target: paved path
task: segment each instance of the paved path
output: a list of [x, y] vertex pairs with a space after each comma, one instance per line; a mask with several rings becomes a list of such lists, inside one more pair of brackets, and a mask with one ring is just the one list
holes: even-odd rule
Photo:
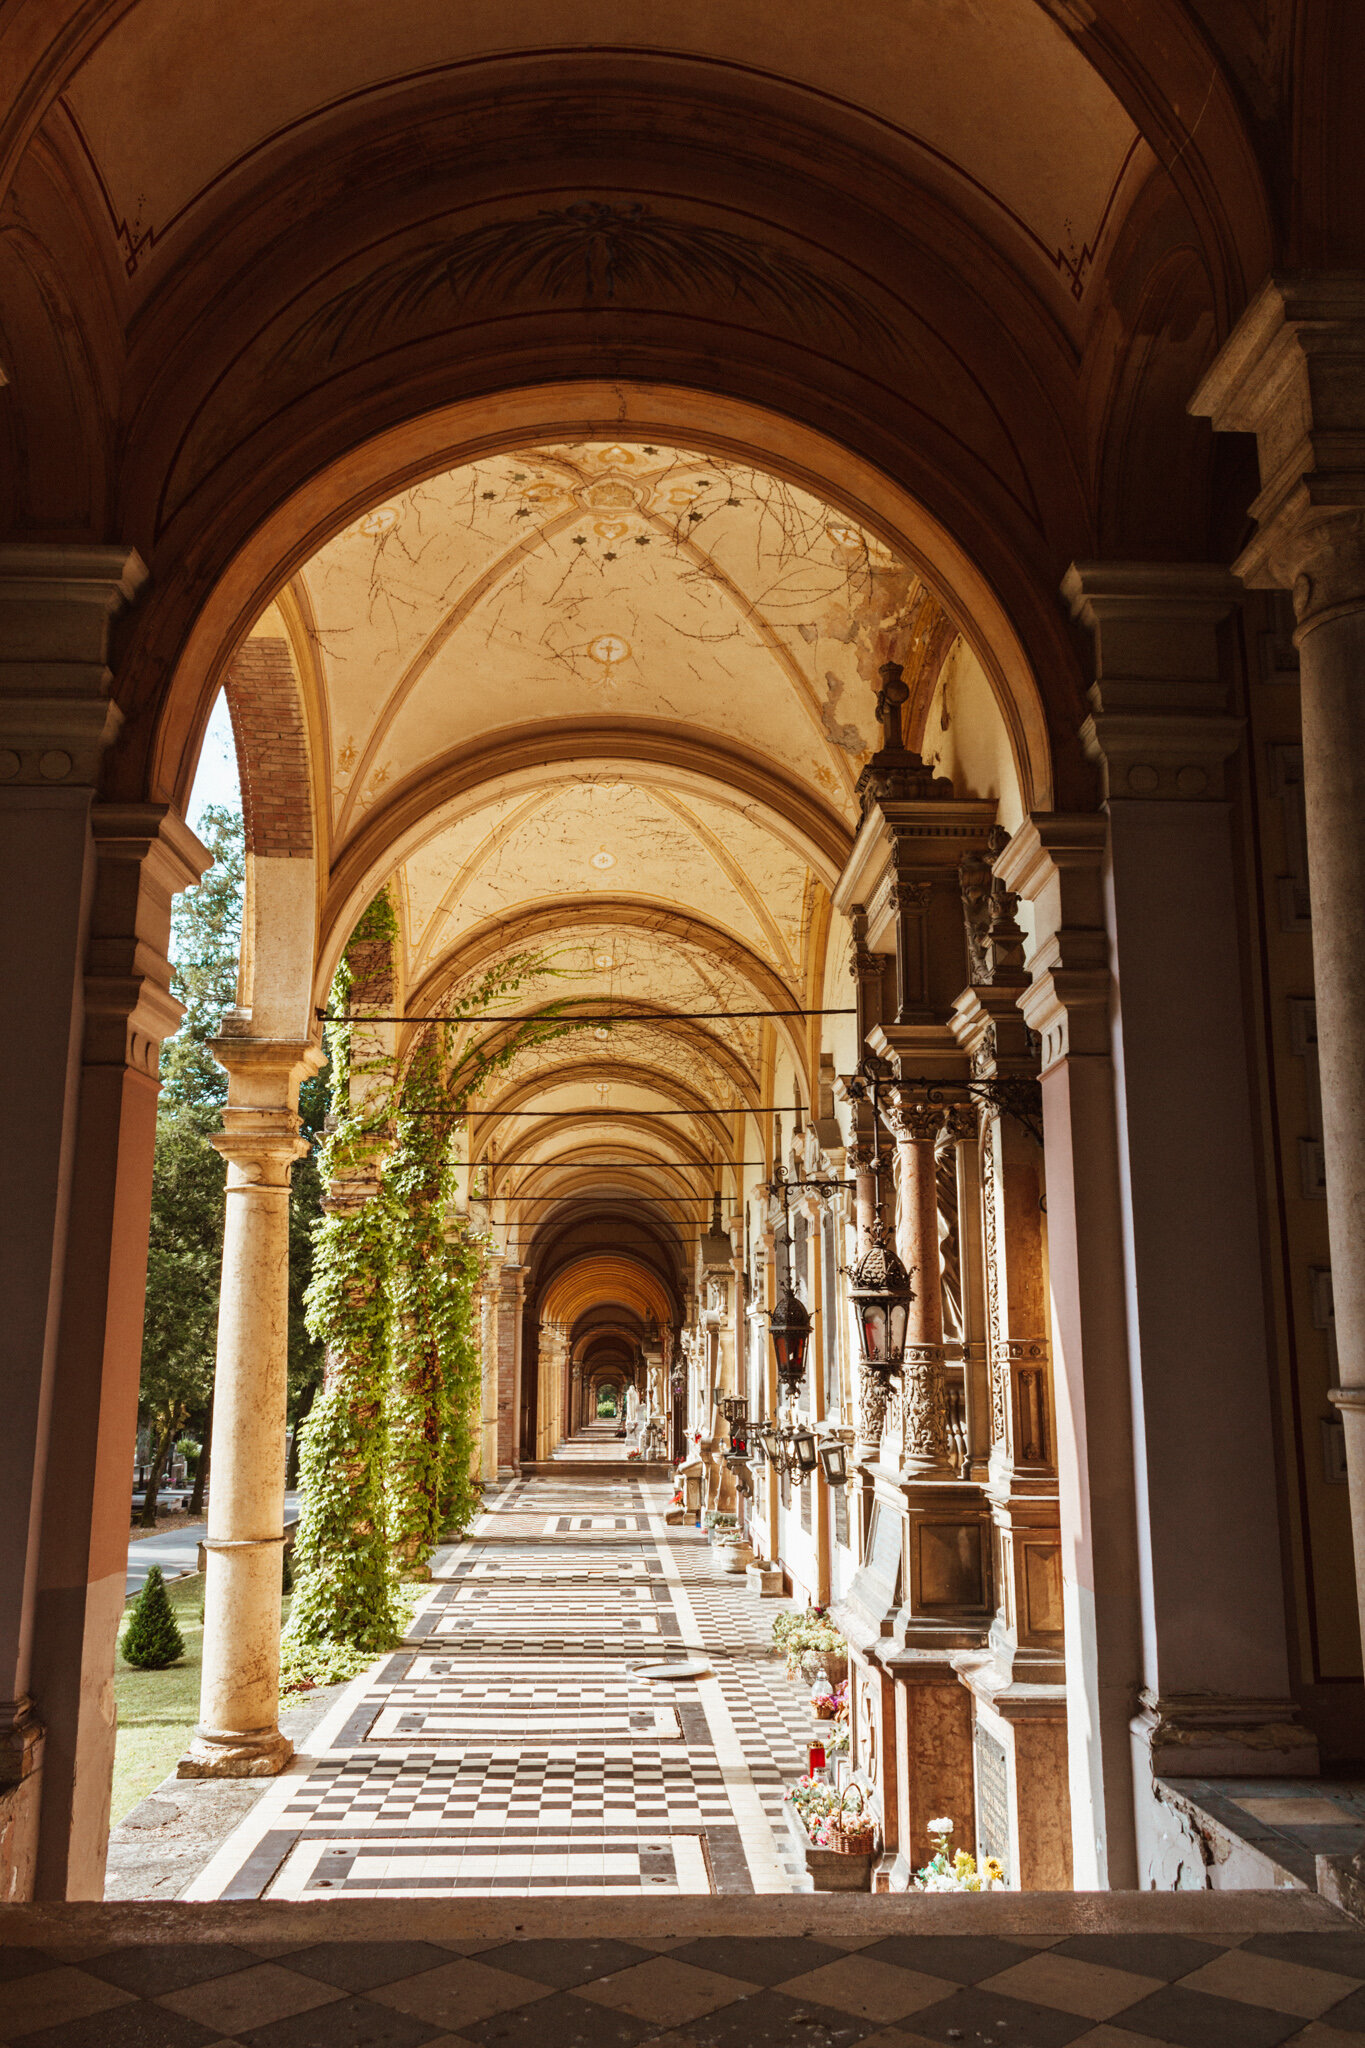
[[[198, 1545], [207, 1532], [207, 1522], [197, 1522], [130, 1542], [127, 1563], [126, 1598], [131, 1598], [140, 1592], [153, 1565], [159, 1566], [165, 1578], [170, 1579], [197, 1570]], [[299, 1519], [299, 1494], [292, 1492], [285, 1495], [285, 1526]]]
[[[782, 1894], [803, 1884], [781, 1817], [783, 1787], [800, 1771], [811, 1724], [808, 1701], [770, 1652], [773, 1603], [753, 1600], [741, 1579], [720, 1574], [701, 1535], [662, 1522], [670, 1488], [619, 1465], [591, 1475], [539, 1476], [511, 1483], [476, 1524], [471, 1541], [437, 1554], [437, 1578], [403, 1649], [350, 1689], [289, 1772], [269, 1790], [184, 1896], [194, 1899], [589, 1895]], [[651, 1682], [634, 1666], [704, 1652], [712, 1676]]]

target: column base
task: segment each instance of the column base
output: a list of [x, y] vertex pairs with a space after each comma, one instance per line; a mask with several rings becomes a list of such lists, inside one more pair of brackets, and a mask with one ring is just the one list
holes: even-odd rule
[[1317, 1738], [1298, 1721], [1298, 1709], [1290, 1699], [1236, 1699], [1201, 1696], [1158, 1696], [1142, 1693], [1142, 1710], [1130, 1723], [1137, 1767], [1149, 1760], [1152, 1777], [1217, 1779], [1227, 1777], [1318, 1776], [1320, 1768]]
[[31, 1703], [27, 1698], [0, 1708], [0, 1904], [24, 1902], [34, 1898], [37, 1863], [39, 1822], [45, 1729], [32, 1715]]
[[186, 1754], [178, 1760], [176, 1775], [181, 1779], [270, 1777], [280, 1774], [294, 1755], [293, 1742], [277, 1730], [257, 1734], [197, 1731]]

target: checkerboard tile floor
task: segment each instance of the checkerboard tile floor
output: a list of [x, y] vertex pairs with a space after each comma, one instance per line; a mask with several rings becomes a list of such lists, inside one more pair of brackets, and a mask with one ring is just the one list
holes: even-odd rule
[[[534, 1476], [501, 1490], [467, 1543], [438, 1553], [435, 1582], [402, 1648], [359, 1685], [313, 1739], [316, 1753], [276, 1783], [189, 1891], [191, 1899], [477, 1896], [614, 1893], [792, 1892], [808, 1884], [781, 1812], [782, 1789], [803, 1767], [810, 1709], [771, 1652], [772, 1604], [752, 1601], [742, 1579], [721, 1577], [696, 1530], [664, 1528], [666, 1489], [643, 1478]], [[650, 1681], [635, 1668], [706, 1651], [715, 1676], [700, 1683]]]
[[921, 2048], [955, 2042], [1022, 2048], [1136, 2048], [1156, 2042], [1199, 2048], [1345, 2048], [1365, 2037], [1365, 1931], [1322, 1913], [1317, 1923], [1283, 1931], [1215, 1938], [1163, 1931], [1056, 1935], [860, 1933], [628, 1935], [587, 1938], [423, 1938], [426, 1920], [406, 1939], [319, 1939], [317, 1928], [266, 1942], [217, 1936], [56, 1947], [24, 1945], [0, 1928], [0, 2038], [32, 2048], [455, 2048], [636, 2048], [788, 2048]]

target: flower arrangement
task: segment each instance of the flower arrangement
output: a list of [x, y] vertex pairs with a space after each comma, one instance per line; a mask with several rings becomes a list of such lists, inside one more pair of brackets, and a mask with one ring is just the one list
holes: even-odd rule
[[936, 1850], [930, 1862], [916, 1873], [914, 1882], [917, 1889], [934, 1892], [978, 1892], [1004, 1887], [1005, 1873], [1002, 1864], [994, 1857], [985, 1857], [979, 1869], [975, 1857], [964, 1849], [949, 1853], [954, 1824], [950, 1817], [929, 1821], [927, 1831]]
[[825, 1779], [806, 1775], [789, 1788], [784, 1797], [810, 1842], [817, 1847], [830, 1847], [829, 1826], [839, 1810], [840, 1796]]
[[794, 1610], [778, 1615], [773, 1622], [773, 1638], [776, 1647], [785, 1653], [788, 1677], [801, 1676], [803, 1659], [828, 1660], [847, 1669], [847, 1647], [844, 1638], [828, 1619], [825, 1608], [813, 1607], [803, 1610]]

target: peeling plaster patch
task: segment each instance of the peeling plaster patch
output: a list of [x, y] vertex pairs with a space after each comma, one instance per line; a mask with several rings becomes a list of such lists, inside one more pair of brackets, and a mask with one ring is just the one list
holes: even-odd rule
[[839, 724], [835, 715], [838, 702], [845, 689], [845, 680], [826, 670], [825, 678], [827, 698], [821, 714], [824, 727], [833, 744], [858, 757], [864, 756], [868, 750], [860, 728], [854, 723]]

